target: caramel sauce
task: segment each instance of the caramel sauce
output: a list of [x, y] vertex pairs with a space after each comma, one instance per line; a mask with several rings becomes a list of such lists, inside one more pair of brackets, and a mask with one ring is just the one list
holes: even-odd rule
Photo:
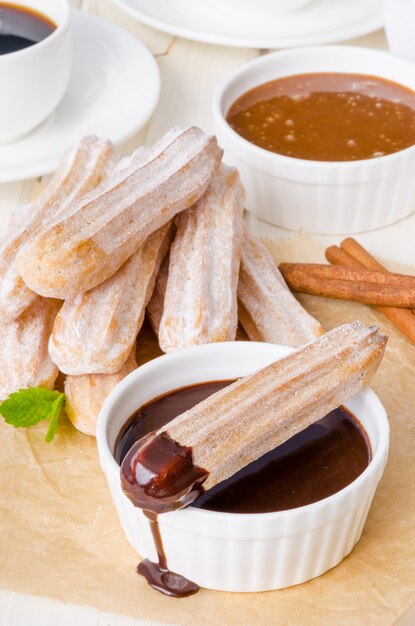
[[227, 121], [236, 132], [253, 144], [272, 152], [301, 159], [327, 161], [351, 161], [378, 157], [399, 151], [415, 144], [415, 92], [399, 84], [376, 76], [341, 73], [316, 73], [289, 76], [265, 83], [245, 93], [234, 102], [227, 113]]

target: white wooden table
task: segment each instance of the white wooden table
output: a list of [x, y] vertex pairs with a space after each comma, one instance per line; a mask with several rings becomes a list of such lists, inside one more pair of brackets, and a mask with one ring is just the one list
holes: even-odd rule
[[[101, 16], [123, 27], [148, 47], [156, 59], [160, 68], [162, 85], [160, 102], [152, 118], [147, 125], [121, 148], [126, 154], [143, 143], [151, 144], [173, 125], [197, 124], [207, 131], [213, 131], [213, 120], [211, 112], [211, 101], [214, 90], [221, 80], [236, 67], [267, 51], [225, 47], [193, 42], [159, 32], [138, 23], [111, 4], [110, 0], [71, 0], [72, 6]], [[22, 595], [0, 590], [0, 626], [103, 626], [152, 626], [153, 622], [148, 622], [101, 613], [91, 607], [80, 607], [63, 604], [54, 600]], [[415, 213], [409, 218], [386, 228], [359, 235], [359, 240], [375, 255], [404, 263], [415, 264]], [[0, 185], [0, 234], [4, 229], [10, 216], [16, 207], [30, 199], [36, 179]], [[384, 49], [388, 49], [383, 31], [367, 35], [346, 43]], [[288, 236], [293, 234], [251, 219], [251, 227], [262, 235], [271, 237]], [[415, 622], [415, 608], [398, 621], [399, 626], [413, 626]], [[335, 243], [336, 237], [319, 237], [323, 243]]]

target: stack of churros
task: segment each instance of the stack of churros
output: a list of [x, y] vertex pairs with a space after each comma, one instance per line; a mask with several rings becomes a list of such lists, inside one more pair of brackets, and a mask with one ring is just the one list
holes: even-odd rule
[[0, 401], [18, 389], [41, 385], [52, 389], [60, 369], [66, 376], [67, 413], [76, 427], [84, 433], [95, 435], [96, 417], [107, 394], [126, 375], [136, 367], [135, 350], [140, 348], [138, 336], [146, 312], [164, 352], [204, 343], [235, 340], [238, 318], [250, 339], [299, 346], [321, 335], [324, 331], [291, 294], [267, 249], [243, 227], [244, 191], [236, 170], [221, 163], [222, 152], [213, 136], [208, 136], [196, 127], [171, 130], [151, 148], [141, 148], [128, 157], [118, 159], [110, 142], [87, 136], [62, 156], [57, 172], [37, 200], [19, 211], [0, 243]]

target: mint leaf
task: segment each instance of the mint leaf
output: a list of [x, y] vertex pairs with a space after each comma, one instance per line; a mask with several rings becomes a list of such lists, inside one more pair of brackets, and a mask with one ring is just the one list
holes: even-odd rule
[[34, 387], [27, 389], [22, 389], [17, 392], [11, 394], [0, 406], [0, 413], [4, 418], [6, 422], [16, 427], [29, 427], [43, 420], [50, 420], [49, 427], [44, 441], [49, 442], [54, 438], [59, 423], [59, 419], [65, 402], [65, 395], [62, 393], [41, 387]]
[[64, 407], [65, 403], [65, 396], [62, 392], [57, 399], [52, 403], [51, 410], [51, 415], [49, 419], [49, 426], [44, 440], [48, 443], [52, 441], [56, 433], [59, 424], [60, 416]]

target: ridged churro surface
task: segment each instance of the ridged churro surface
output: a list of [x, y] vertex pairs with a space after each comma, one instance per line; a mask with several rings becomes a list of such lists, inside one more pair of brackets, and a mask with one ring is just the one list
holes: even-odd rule
[[146, 310], [150, 323], [155, 333], [158, 335], [160, 323], [163, 313], [165, 293], [167, 284], [169, 268], [169, 254], [167, 254], [162, 263], [159, 271], [157, 275], [154, 290]]
[[9, 321], [17, 318], [31, 303], [36, 294], [26, 286], [17, 268], [16, 257], [37, 230], [45, 227], [48, 222], [63, 214], [77, 200], [87, 192], [99, 185], [113, 165], [115, 161], [111, 142], [91, 136], [86, 136], [78, 144], [64, 152], [59, 162], [57, 171], [36, 201], [21, 208], [16, 216], [11, 222], [8, 230], [0, 241], [0, 320]]
[[110, 374], [118, 372], [130, 353], [144, 318], [145, 308], [152, 293], [157, 273], [170, 241], [171, 225], [167, 224], [151, 235], [114, 275], [95, 288], [72, 299], [66, 300], [56, 318], [49, 344], [49, 351], [52, 358], [62, 372], [73, 375], [92, 374]]
[[78, 430], [87, 435], [95, 436], [97, 419], [100, 410], [105, 399], [116, 385], [126, 376], [137, 367], [135, 356], [135, 345], [120, 371], [114, 374], [92, 374], [76, 376], [67, 376], [65, 380], [66, 408], [67, 413], [72, 423]]
[[377, 368], [382, 358], [387, 338], [380, 334], [378, 327], [367, 327], [358, 321], [336, 328], [284, 358], [259, 371], [232, 384], [176, 418], [163, 431], [182, 446], [191, 446], [194, 464], [208, 471], [209, 475], [203, 487], [207, 489], [224, 480], [322, 417], [351, 397], [367, 383]]
[[222, 155], [215, 137], [206, 135], [198, 128], [192, 127], [186, 130], [172, 129], [151, 149], [141, 152], [138, 158], [132, 158], [100, 187], [73, 204], [71, 211], [51, 223], [47, 229], [32, 239], [19, 256], [19, 270], [28, 286], [42, 295], [65, 299], [92, 289], [114, 274], [150, 235], [169, 221], [179, 212], [191, 206], [205, 191]]
[[270, 253], [264, 245], [245, 228], [242, 248], [241, 263], [238, 286], [239, 319], [249, 338], [253, 341], [261, 341], [297, 347], [323, 334], [324, 330], [319, 322], [306, 311], [292, 294], [288, 288]]
[[169, 269], [162, 317], [159, 328], [159, 341], [161, 349], [166, 352], [204, 343], [235, 340], [237, 324], [237, 298], [236, 294], [242, 239], [242, 220], [245, 195], [236, 169], [222, 165], [214, 176], [206, 193], [195, 206], [178, 216], [176, 235], [170, 251]]
[[0, 324], [0, 401], [5, 399], [12, 393], [20, 389], [39, 386], [52, 388], [58, 374], [58, 369], [49, 356], [48, 347], [48, 342], [56, 314], [62, 303], [53, 300], [49, 300], [36, 296], [29, 306], [20, 317], [11, 322]]

